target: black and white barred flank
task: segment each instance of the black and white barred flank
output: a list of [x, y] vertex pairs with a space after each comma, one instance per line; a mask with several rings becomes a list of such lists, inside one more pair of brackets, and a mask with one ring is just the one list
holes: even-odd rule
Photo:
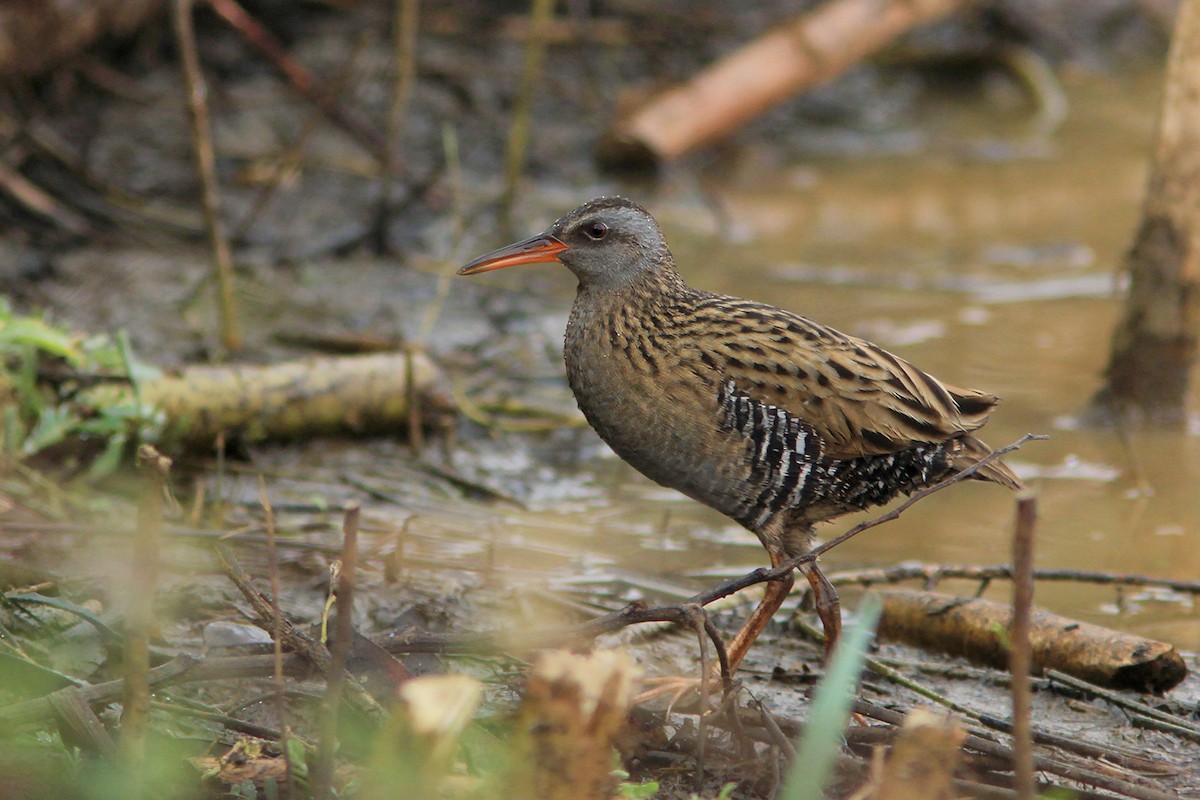
[[742, 501], [734, 518], [751, 529], [759, 529], [775, 514], [785, 509], [799, 509], [816, 504], [833, 504], [847, 511], [883, 504], [901, 493], [909, 493], [939, 480], [950, 471], [950, 458], [959, 444], [954, 440], [915, 444], [911, 447], [894, 453], [828, 461], [823, 458], [824, 442], [813, 427], [784, 408], [760, 401], [737, 389], [733, 380], [727, 380], [718, 389], [718, 403], [723, 415], [721, 422], [723, 429], [738, 431], [746, 440], [751, 473], [748, 485], [753, 488]]

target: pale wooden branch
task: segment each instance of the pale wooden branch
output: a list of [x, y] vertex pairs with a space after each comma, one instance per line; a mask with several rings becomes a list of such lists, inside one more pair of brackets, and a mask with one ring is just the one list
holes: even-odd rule
[[422, 352], [315, 358], [262, 366], [245, 364], [187, 367], [177, 374], [143, 382], [139, 387], [141, 400], [166, 414], [168, 437], [192, 446], [208, 447], [221, 431], [236, 432], [249, 440], [277, 439], [336, 432], [362, 433], [404, 429], [409, 419], [409, 376], [417, 393], [428, 393], [440, 375], [435, 365]]
[[724, 136], [781, 101], [810, 86], [827, 81], [913, 27], [945, 15], [962, 5], [962, 0], [830, 0], [809, 13], [792, 18], [709, 67], [685, 83], [666, 90], [616, 122], [599, 144], [600, 160], [619, 165], [654, 163], [674, 158]]

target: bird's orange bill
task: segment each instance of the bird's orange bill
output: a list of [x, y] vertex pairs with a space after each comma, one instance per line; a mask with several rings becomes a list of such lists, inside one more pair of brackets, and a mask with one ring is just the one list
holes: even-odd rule
[[457, 275], [470, 275], [521, 264], [557, 261], [558, 255], [569, 247], [552, 235], [543, 234], [496, 250], [472, 261], [458, 270]]

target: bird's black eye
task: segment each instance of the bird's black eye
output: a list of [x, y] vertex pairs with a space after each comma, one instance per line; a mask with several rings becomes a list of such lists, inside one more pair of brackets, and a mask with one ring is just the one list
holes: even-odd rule
[[590, 238], [594, 240], [600, 240], [606, 235], [608, 228], [604, 223], [598, 222], [594, 222], [584, 227], [585, 234]]

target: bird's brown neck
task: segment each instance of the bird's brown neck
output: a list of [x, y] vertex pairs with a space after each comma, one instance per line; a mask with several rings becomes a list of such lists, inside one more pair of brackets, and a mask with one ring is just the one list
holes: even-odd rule
[[619, 306], [634, 308], [650, 307], [674, 300], [693, 291], [684, 281], [668, 256], [639, 274], [635, 280], [615, 290], [602, 288], [589, 282], [581, 280], [578, 287], [575, 305], [611, 308]]

